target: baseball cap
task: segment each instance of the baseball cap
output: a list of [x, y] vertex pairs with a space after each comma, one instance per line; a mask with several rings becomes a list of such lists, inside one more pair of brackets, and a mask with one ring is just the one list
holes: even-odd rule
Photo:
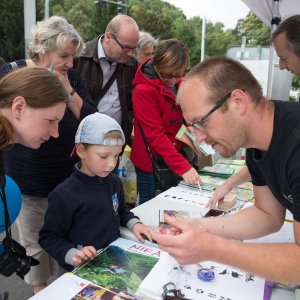
[[[102, 113], [96, 112], [96, 113], [89, 115], [83, 119], [80, 123], [75, 136], [75, 143], [77, 144], [82, 143], [95, 145], [118, 146], [123, 146], [125, 143], [125, 137], [122, 129], [120, 125], [112, 118]], [[119, 131], [122, 138], [108, 138], [104, 136], [111, 131]], [[75, 147], [70, 155], [73, 156], [76, 152]]]

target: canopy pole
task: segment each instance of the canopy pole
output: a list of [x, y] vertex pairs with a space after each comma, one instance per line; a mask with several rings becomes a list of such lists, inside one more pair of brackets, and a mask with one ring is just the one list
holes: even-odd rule
[[[270, 44], [269, 61], [268, 73], [267, 92], [267, 97], [270, 98], [272, 97], [272, 87], [273, 83], [274, 67], [274, 48], [272, 44]], [[279, 0], [274, 0], [273, 7], [273, 17], [271, 23], [271, 32], [273, 32], [281, 22], [281, 17], [279, 11]]]
[[202, 27], [201, 44], [201, 50], [200, 61], [202, 62], [205, 58], [205, 47], [206, 31], [206, 17], [204, 16], [202, 20]]

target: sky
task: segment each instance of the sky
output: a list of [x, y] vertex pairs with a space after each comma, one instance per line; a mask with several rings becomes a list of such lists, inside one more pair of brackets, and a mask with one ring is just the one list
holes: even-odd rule
[[197, 16], [204, 17], [208, 20], [214, 23], [218, 22], [222, 22], [227, 30], [230, 28], [234, 29], [237, 23], [238, 19], [246, 17], [250, 10], [242, 0], [164, 0], [164, 1], [174, 5], [182, 10], [188, 19]]

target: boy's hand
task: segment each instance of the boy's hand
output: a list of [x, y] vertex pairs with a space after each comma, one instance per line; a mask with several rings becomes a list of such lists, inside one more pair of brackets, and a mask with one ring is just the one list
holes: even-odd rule
[[145, 241], [142, 235], [144, 235], [145, 238], [152, 242], [152, 238], [151, 237], [150, 232], [152, 229], [152, 228], [141, 223], [136, 223], [133, 227], [133, 232], [138, 239], [139, 241], [143, 242]]
[[87, 246], [77, 251], [76, 255], [72, 258], [73, 264], [75, 267], [83, 265], [86, 261], [94, 259], [96, 257], [97, 253], [96, 249], [92, 246]]

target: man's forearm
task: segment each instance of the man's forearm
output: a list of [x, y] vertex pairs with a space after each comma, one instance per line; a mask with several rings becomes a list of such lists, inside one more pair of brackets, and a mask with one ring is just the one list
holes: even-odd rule
[[277, 231], [281, 228], [280, 222], [276, 221], [269, 215], [262, 211], [257, 207], [253, 206], [242, 210], [232, 215], [218, 217], [206, 218], [199, 219], [200, 224], [204, 226], [209, 232], [213, 234], [224, 238], [237, 240], [252, 239], [257, 238]]
[[244, 270], [247, 272], [255, 274], [267, 279], [278, 282], [296, 283], [300, 284], [300, 246], [297, 244], [250, 244], [221, 239], [223, 238], [217, 238], [214, 244], [211, 257], [208, 259], [233, 266]]
[[250, 180], [251, 178], [251, 176], [247, 167], [244, 167], [237, 173], [228, 178], [225, 182], [231, 189], [238, 185], [239, 185]]

